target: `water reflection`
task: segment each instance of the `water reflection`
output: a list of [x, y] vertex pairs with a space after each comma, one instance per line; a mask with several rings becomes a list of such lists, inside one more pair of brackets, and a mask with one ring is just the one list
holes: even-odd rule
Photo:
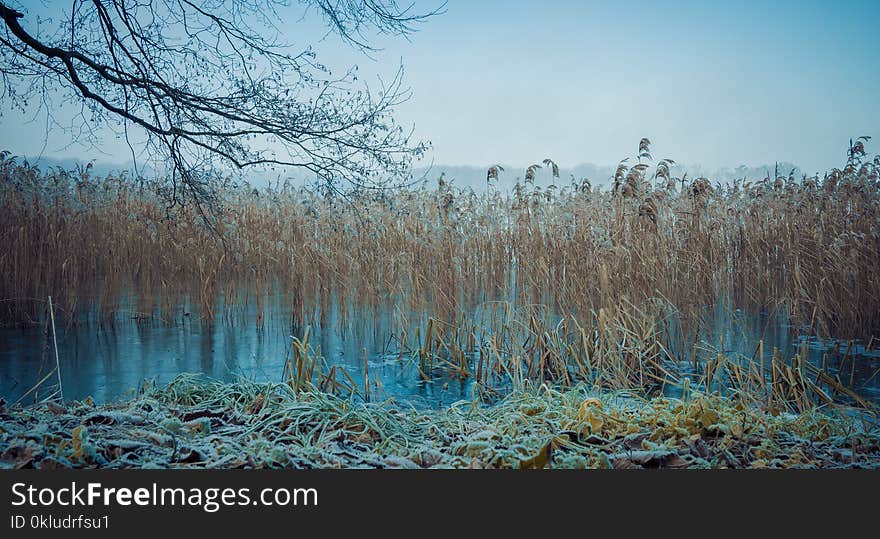
[[[165, 383], [181, 372], [195, 372], [228, 382], [239, 377], [259, 381], [281, 381], [286, 360], [291, 350], [291, 335], [302, 335], [305, 324], [284, 324], [279, 312], [261, 325], [219, 322], [208, 326], [193, 318], [174, 325], [126, 320], [103, 326], [90, 324], [58, 328], [58, 343], [65, 399], [79, 399], [91, 396], [98, 402], [124, 397], [137, 389], [144, 379]], [[327, 366], [341, 365], [361, 387], [363, 383], [363, 356], [366, 349], [370, 379], [374, 381], [374, 394], [396, 397], [419, 406], [436, 406], [471, 397], [469, 383], [448, 376], [427, 382], [419, 374], [417, 366], [407, 354], [400, 355], [390, 342], [391, 320], [389, 316], [352, 317], [353, 322], [343, 323], [337, 310], [327, 313], [327, 330], [311, 327], [310, 345], [325, 358]], [[54, 353], [48, 346], [44, 327], [0, 328], [0, 395], [12, 402], [29, 390], [54, 363]]]
[[[763, 348], [765, 368], [769, 369], [769, 362], [775, 348], [786, 361], [798, 354], [814, 365], [819, 366], [867, 399], [880, 403], [880, 350], [875, 343], [867, 343], [857, 340], [818, 339], [808, 328], [794, 325], [783, 310], [759, 313], [749, 313], [720, 304], [701, 320], [696, 334], [683, 330], [675, 323], [670, 323], [665, 331], [672, 355], [679, 358], [678, 373], [695, 381], [703, 372], [703, 360], [713, 358], [720, 350], [726, 356], [744, 361], [759, 360], [759, 349]], [[670, 394], [676, 394], [675, 388], [670, 388]]]
[[[196, 316], [180, 316], [180, 322], [169, 325], [154, 321], [134, 321], [123, 315], [116, 323], [107, 325], [89, 324], [58, 328], [58, 344], [66, 399], [80, 399], [89, 396], [100, 402], [128, 396], [145, 379], [165, 383], [181, 372], [197, 372], [226, 382], [241, 377], [258, 381], [281, 381], [285, 362], [291, 351], [291, 335], [302, 335], [306, 322], [295, 320], [281, 302], [267, 302], [262, 311], [253, 305], [244, 307], [231, 318], [220, 319], [212, 325], [203, 324]], [[407, 354], [399, 354], [394, 339], [395, 309], [374, 309], [346, 316], [336, 305], [315, 318], [324, 319], [324, 326], [312, 326], [310, 341], [329, 365], [342, 365], [359, 386], [363, 384], [363, 356], [366, 349], [370, 379], [376, 382], [372, 394], [408, 402], [416, 406], [439, 406], [472, 397], [471, 382], [440, 371], [432, 381], [425, 381], [419, 372], [417, 362]], [[696, 339], [672, 324], [668, 329], [673, 351], [683, 359], [678, 372], [686, 374], [693, 364], [694, 343], [698, 356], [713, 354], [716, 349], [750, 358], [762, 338], [768, 355], [775, 346], [788, 357], [806, 349], [811, 362], [824, 363], [844, 380], [851, 381], [864, 397], [880, 402], [880, 352], [865, 349], [865, 343], [819, 341], [800, 328], [792, 327], [781, 313], [754, 315], [718, 308], [707, 317]], [[29, 390], [55, 362], [43, 327], [0, 329], [0, 394], [11, 402]], [[261, 325], [236, 321], [262, 319]]]

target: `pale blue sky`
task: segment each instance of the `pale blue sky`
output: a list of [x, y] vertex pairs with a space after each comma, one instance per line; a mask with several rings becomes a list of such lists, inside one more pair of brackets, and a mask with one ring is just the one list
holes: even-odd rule
[[[331, 38], [315, 44], [320, 60], [340, 70], [357, 63], [362, 76], [391, 75], [402, 58], [414, 97], [398, 109], [398, 118], [405, 124], [415, 124], [417, 136], [433, 141], [432, 160], [439, 164], [484, 166], [496, 162], [524, 165], [549, 157], [566, 166], [588, 162], [608, 165], [634, 153], [639, 139], [647, 135], [654, 143], [654, 155], [712, 167], [767, 164], [779, 160], [796, 163], [809, 172], [841, 165], [848, 138], [863, 135], [880, 136], [880, 0], [699, 2], [603, 1], [475, 1], [449, 0], [446, 13], [426, 22], [410, 41], [399, 38], [374, 41], [384, 49], [372, 60]], [[43, 147], [42, 121], [22, 126], [25, 118], [5, 108], [0, 124], [0, 147], [31, 156]], [[129, 152], [113, 139], [105, 145], [109, 156], [88, 155], [74, 146], [55, 154], [67, 141], [50, 135], [46, 155], [125, 161]], [[319, 34], [320, 21], [311, 19], [303, 23], [290, 22], [290, 39], [299, 45]], [[437, 6], [439, 2], [418, 1], [416, 8]]]

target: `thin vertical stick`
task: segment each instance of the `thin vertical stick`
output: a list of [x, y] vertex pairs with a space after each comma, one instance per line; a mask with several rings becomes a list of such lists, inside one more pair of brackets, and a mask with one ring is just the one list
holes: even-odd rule
[[366, 401], [370, 401], [370, 392], [369, 383], [370, 385], [369, 377], [368, 364], [367, 349], [363, 347], [363, 358], [364, 380], [364, 396]]
[[57, 342], [57, 337], [54, 316], [54, 311], [51, 294], [48, 298], [51, 324], [52, 329], [53, 341], [56, 363], [56, 368], [60, 400], [64, 400], [59, 356]]
[[856, 363], [855, 356], [853, 356], [850, 361], [851, 361], [851, 373], [849, 383], [850, 387], [854, 387], [855, 383], [855, 373]]

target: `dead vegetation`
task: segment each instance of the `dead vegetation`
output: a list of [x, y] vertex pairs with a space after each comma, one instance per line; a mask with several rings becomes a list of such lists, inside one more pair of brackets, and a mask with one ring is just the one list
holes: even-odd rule
[[[880, 334], [880, 195], [877, 184], [880, 158], [866, 159], [862, 140], [854, 144], [847, 165], [820, 178], [782, 176], [714, 185], [704, 178], [672, 177], [670, 159], [648, 167], [647, 139], [641, 142], [638, 165], [620, 164], [611, 189], [594, 188], [587, 180], [542, 189], [531, 182], [541, 165], [530, 166], [523, 181], [477, 193], [440, 178], [439, 186], [391, 192], [363, 191], [342, 198], [310, 188], [281, 184], [259, 190], [246, 186], [229, 189], [218, 219], [209, 227], [194, 207], [168, 213], [149, 182], [120, 178], [93, 178], [85, 168], [75, 173], [40, 170], [6, 157], [0, 164], [0, 319], [7, 325], [36, 323], [45, 311], [45, 298], [52, 294], [66, 323], [114, 319], [121, 295], [134, 293], [137, 315], [172, 322], [190, 310], [209, 322], [229, 314], [217, 311], [220, 296], [227, 312], [245, 302], [262, 301], [268, 290], [283, 294], [302, 323], [319, 323], [320, 305], [339, 300], [344, 310], [390, 304], [452, 323], [486, 302], [509, 301], [517, 309], [537, 304], [582, 320], [625, 302], [650, 313], [661, 299], [689, 319], [720, 301], [752, 312], [784, 308], [794, 320], [821, 336], [865, 338]], [[499, 183], [500, 166], [491, 167], [487, 177]], [[545, 166], [556, 171], [556, 163], [548, 159]]]
[[726, 398], [695, 393], [681, 399], [659, 398], [644, 400], [622, 393], [596, 393], [581, 385], [562, 391], [542, 385], [514, 392], [490, 408], [475, 402], [463, 402], [443, 410], [422, 411], [389, 405], [358, 403], [316, 391], [295, 392], [287, 385], [242, 383], [222, 384], [182, 375], [165, 388], [149, 388], [128, 402], [98, 406], [90, 401], [0, 409], [0, 465], [9, 468], [303, 468], [326, 467], [357, 468], [774, 468], [874, 468], [880, 466], [880, 432], [875, 422], [856, 416], [838, 416], [819, 411], [801, 414], [771, 413], [740, 405]]

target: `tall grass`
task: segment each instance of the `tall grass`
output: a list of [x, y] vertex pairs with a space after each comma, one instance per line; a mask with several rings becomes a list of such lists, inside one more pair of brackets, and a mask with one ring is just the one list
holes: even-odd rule
[[194, 310], [208, 322], [225, 314], [217, 311], [220, 296], [227, 311], [247, 302], [261, 303], [269, 291], [279, 291], [303, 320], [321, 323], [321, 306], [338, 300], [346, 317], [352, 308], [374, 308], [393, 303], [403, 312], [427, 312], [448, 323], [490, 301], [510, 302], [515, 309], [538, 304], [581, 320], [624, 303], [655, 314], [659, 305], [673, 306], [686, 322], [718, 302], [753, 311], [784, 307], [792, 318], [822, 335], [866, 338], [880, 333], [880, 158], [867, 160], [860, 140], [843, 169], [834, 169], [822, 179], [792, 176], [738, 181], [727, 185], [670, 176], [671, 160], [648, 168], [641, 143], [639, 165], [620, 164], [610, 189], [594, 188], [586, 181], [541, 189], [533, 184], [534, 170], [505, 191], [494, 187], [481, 194], [440, 179], [437, 185], [393, 192], [359, 191], [344, 199], [285, 184], [259, 190], [246, 186], [227, 189], [212, 227], [195, 207], [167, 211], [153, 183], [122, 177], [93, 178], [88, 171], [42, 170], [5, 156], [0, 166], [0, 321], [6, 325], [34, 323], [45, 310], [42, 302], [51, 294], [68, 322], [79, 322], [85, 306], [97, 306], [98, 320], [113, 319], [123, 294], [133, 297], [132, 316], [154, 316], [170, 322]]

